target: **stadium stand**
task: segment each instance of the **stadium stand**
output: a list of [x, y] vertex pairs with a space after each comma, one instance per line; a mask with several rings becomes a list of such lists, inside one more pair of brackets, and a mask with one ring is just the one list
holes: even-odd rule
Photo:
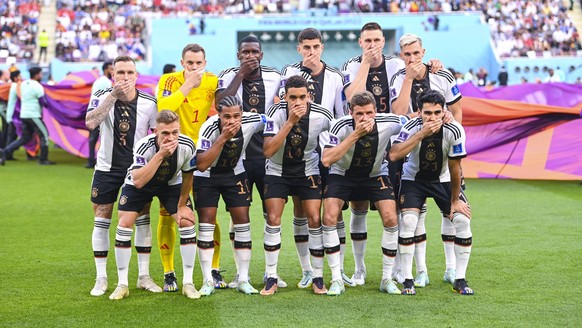
[[1, 32], [0, 39], [0, 63], [5, 63], [8, 57], [13, 57], [17, 60], [24, 60], [31, 59], [36, 48], [36, 38], [38, 30], [38, 20], [40, 13], [40, 3], [36, 0], [14, 0], [4, 1], [0, 1], [0, 28]]

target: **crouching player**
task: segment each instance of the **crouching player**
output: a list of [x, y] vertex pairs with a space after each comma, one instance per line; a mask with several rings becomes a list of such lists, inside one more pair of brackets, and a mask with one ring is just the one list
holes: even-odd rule
[[190, 189], [196, 164], [194, 143], [190, 138], [180, 133], [180, 127], [178, 115], [168, 110], [163, 110], [157, 114], [156, 120], [157, 126], [153, 134], [147, 136], [139, 141], [134, 148], [133, 163], [129, 169], [119, 200], [119, 222], [116, 233], [115, 251], [118, 274], [118, 285], [109, 298], [113, 300], [121, 299], [129, 295], [128, 284], [128, 271], [131, 254], [131, 239], [134, 224], [139, 213], [146, 203], [151, 202], [154, 196], [158, 197], [161, 203], [176, 221], [179, 227], [182, 260], [183, 264], [183, 286], [182, 293], [189, 298], [201, 298], [193, 283], [193, 272], [196, 250], [196, 240], [195, 219], [189, 198]]
[[243, 156], [248, 145], [254, 134], [263, 130], [265, 118], [260, 114], [249, 112], [243, 112], [241, 100], [236, 96], [226, 96], [220, 100], [217, 107], [218, 115], [212, 116], [202, 125], [198, 139], [197, 162], [197, 169], [194, 182], [194, 200], [199, 219], [199, 231], [198, 248], [204, 283], [200, 290], [201, 296], [208, 296], [213, 293], [215, 287], [211, 271], [214, 251], [214, 243], [213, 239], [217, 215], [218, 202], [221, 194], [232, 219], [234, 230], [234, 252], [238, 278], [237, 290], [245, 294], [257, 294], [258, 292], [249, 282], [248, 274], [251, 256], [251, 238], [249, 209], [251, 197], [247, 175], [243, 163]]

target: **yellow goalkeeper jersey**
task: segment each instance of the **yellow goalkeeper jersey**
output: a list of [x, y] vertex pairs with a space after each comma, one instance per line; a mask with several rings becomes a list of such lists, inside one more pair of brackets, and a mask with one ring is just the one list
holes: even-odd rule
[[180, 117], [181, 133], [185, 134], [197, 142], [199, 130], [201, 126], [206, 120], [210, 109], [213, 103], [218, 82], [217, 76], [210, 72], [205, 72], [199, 86], [191, 90], [188, 95], [184, 95], [179, 89], [184, 84], [184, 70], [175, 72], [162, 75], [159, 81], [157, 91], [158, 110], [171, 110], [177, 113]]

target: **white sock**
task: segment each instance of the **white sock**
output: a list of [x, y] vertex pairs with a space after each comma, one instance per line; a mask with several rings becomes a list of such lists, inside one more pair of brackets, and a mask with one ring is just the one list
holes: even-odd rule
[[203, 282], [213, 281], [211, 272], [212, 270], [212, 260], [214, 252], [214, 236], [215, 225], [206, 223], [199, 223], [199, 231], [197, 244], [198, 248], [199, 260], [203, 275]]
[[466, 272], [472, 248], [472, 235], [470, 227], [470, 219], [461, 213], [454, 213], [453, 218], [453, 222], [456, 230], [455, 243], [456, 267], [456, 279], [464, 279], [466, 276]]
[[441, 230], [441, 234], [443, 242], [445, 255], [446, 269], [456, 269], [456, 262], [454, 242], [456, 233], [455, 232], [455, 227], [451, 220], [443, 216], [442, 215]]
[[345, 223], [342, 218], [342, 221], [338, 221], [336, 226], [337, 232], [339, 238], [340, 248], [339, 257], [340, 255], [340, 270], [344, 272], [344, 262], [345, 258], [346, 240]]
[[405, 279], [413, 279], [412, 270], [412, 265], [415, 248], [414, 243], [414, 232], [417, 225], [419, 214], [413, 211], [402, 211], [399, 229], [399, 239], [400, 261], [402, 269], [402, 273]]
[[239, 271], [238, 266], [238, 262], [237, 253], [235, 250], [234, 239], [235, 241], [235, 235], [234, 228], [232, 220], [230, 220], [229, 227], [229, 236], [233, 253], [233, 257], [235, 262], [236, 270], [237, 275]]
[[305, 217], [302, 218], [296, 217], [293, 220], [294, 234], [295, 244], [301, 267], [303, 271], [313, 271], [310, 260], [310, 255], [308, 241], [309, 236], [308, 229], [308, 219]]
[[398, 246], [398, 225], [393, 227], [384, 227], [383, 230], [382, 239], [383, 263], [383, 271], [382, 280], [387, 279], [391, 279], [394, 263], [394, 259], [396, 255]]
[[92, 247], [94, 255], [94, 259], [96, 268], [96, 277], [98, 278], [107, 277], [107, 273], [106, 268], [109, 245], [110, 245], [109, 234], [109, 228], [111, 223], [111, 219], [104, 218], [98, 217], [94, 217], [94, 228], [92, 234]]
[[367, 210], [362, 211], [358, 211], [351, 208], [350, 228], [350, 232], [352, 243], [352, 247], [355, 264], [355, 271], [361, 270], [365, 270], [365, 263], [364, 261], [366, 248], [367, 238], [367, 221], [366, 223], [367, 215]]
[[117, 226], [116, 235], [116, 239], [115, 250], [116, 260], [118, 275], [118, 284], [128, 286], [128, 272], [131, 255], [131, 240], [133, 229], [124, 228], [124, 227]]
[[340, 259], [339, 253], [340, 251], [340, 243], [338, 234], [336, 226], [327, 226], [323, 225], [323, 243], [327, 258], [328, 262], [332, 275], [332, 281], [338, 280], [342, 280], [341, 274]]
[[311, 258], [313, 270], [313, 277], [318, 278], [323, 277], [324, 254], [323, 235], [322, 230], [321, 226], [317, 228], [309, 228], [309, 249], [311, 254]]
[[135, 224], [136, 229], [135, 234], [135, 248], [137, 253], [138, 261], [138, 276], [142, 276], [146, 275], [149, 276], [149, 270], [150, 258], [152, 243], [152, 235], [150, 221], [150, 215], [148, 214], [137, 217]]
[[249, 278], [248, 275], [251, 257], [251, 251], [252, 245], [251, 238], [250, 223], [243, 224], [235, 224], [234, 227], [235, 238], [234, 243], [234, 247], [238, 263], [237, 265], [239, 277], [239, 282], [248, 281]]
[[281, 245], [281, 226], [271, 226], [265, 223], [264, 240], [265, 259], [266, 265], [266, 270], [267, 277], [272, 278], [277, 278], [277, 271], [278, 259], [280, 251]]
[[193, 271], [195, 262], [196, 252], [196, 227], [194, 225], [187, 227], [179, 227], [180, 241], [180, 251], [182, 259], [183, 269], [183, 284], [193, 283]]
[[417, 274], [421, 272], [427, 272], [426, 259], [426, 251], [427, 245], [426, 240], [427, 240], [426, 236], [425, 219], [427, 211], [426, 208], [426, 203], [421, 209], [416, 229], [414, 233], [415, 250], [414, 257], [416, 265], [416, 270]]

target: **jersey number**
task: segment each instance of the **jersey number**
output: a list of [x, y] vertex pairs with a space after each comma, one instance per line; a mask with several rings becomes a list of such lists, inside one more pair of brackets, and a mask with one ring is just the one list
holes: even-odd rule
[[190, 123], [197, 123], [199, 121], [198, 118], [198, 114], [199, 112], [200, 111], [196, 110], [193, 112], [194, 116], [194, 120]]

